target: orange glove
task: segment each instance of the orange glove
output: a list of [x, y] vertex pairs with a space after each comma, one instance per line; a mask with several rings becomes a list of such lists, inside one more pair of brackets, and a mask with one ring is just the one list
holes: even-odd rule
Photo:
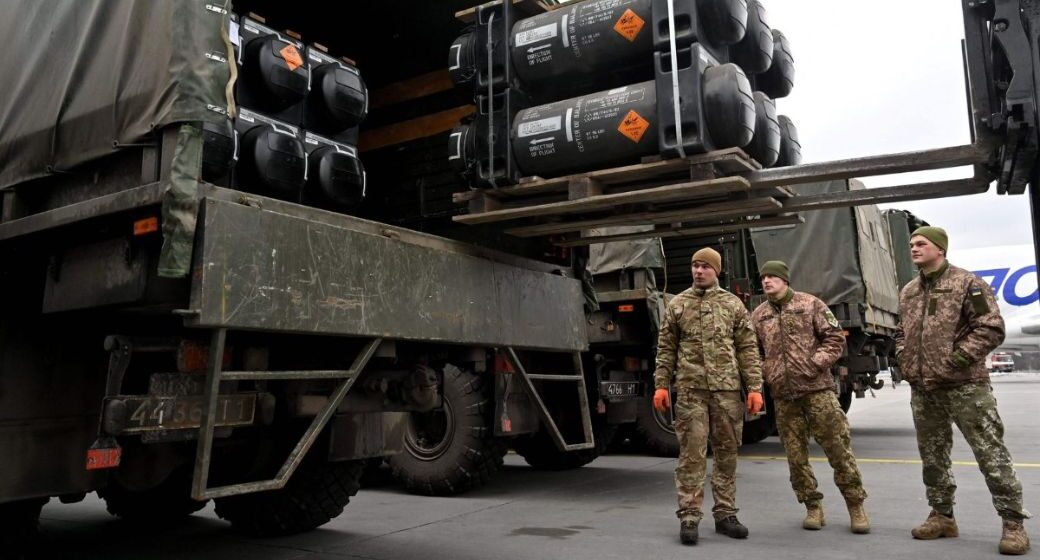
[[656, 389], [653, 399], [653, 406], [660, 412], [665, 412], [671, 407], [670, 398], [670, 394], [668, 389], [662, 389]]
[[748, 413], [752, 415], [756, 415], [762, 411], [764, 407], [764, 402], [762, 394], [759, 392], [748, 392], [746, 404]]

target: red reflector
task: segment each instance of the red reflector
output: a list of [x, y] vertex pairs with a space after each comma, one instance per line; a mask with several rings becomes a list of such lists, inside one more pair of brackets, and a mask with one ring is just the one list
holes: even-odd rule
[[86, 461], [86, 470], [95, 470], [119, 467], [121, 456], [121, 448], [117, 447], [115, 448], [92, 448], [88, 450]]
[[635, 310], [635, 306], [632, 304], [626, 304], [622, 305], [619, 305], [618, 310], [620, 312], [632, 312]]
[[134, 222], [133, 227], [133, 234], [136, 236], [141, 236], [160, 231], [159, 230], [159, 221], [157, 217], [149, 217]]
[[[208, 368], [209, 350], [209, 346], [186, 340], [182, 340], [179, 346], [177, 354], [177, 366], [180, 373], [204, 372]], [[232, 355], [231, 348], [225, 348], [225, 352], [222, 358], [222, 368], [228, 368], [231, 364]]]
[[515, 373], [514, 367], [511, 362], [507, 357], [507, 356], [501, 353], [497, 353], [495, 357], [495, 371], [498, 373]]

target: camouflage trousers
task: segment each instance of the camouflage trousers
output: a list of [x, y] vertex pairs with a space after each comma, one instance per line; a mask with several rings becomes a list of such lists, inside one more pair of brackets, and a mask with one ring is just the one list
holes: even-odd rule
[[735, 484], [738, 449], [741, 443], [744, 414], [744, 407], [738, 391], [716, 391], [684, 389], [680, 388], [677, 393], [674, 424], [680, 447], [680, 453], [675, 475], [679, 508], [676, 514], [682, 519], [691, 519], [699, 522], [702, 517], [703, 489], [706, 476], [707, 450], [709, 438], [713, 452], [713, 467], [711, 479], [712, 493], [714, 501], [713, 514], [717, 521], [738, 513], [735, 503]]
[[810, 435], [821, 446], [833, 471], [835, 483], [848, 504], [862, 503], [867, 495], [863, 487], [861, 475], [851, 448], [850, 433], [848, 422], [834, 392], [830, 390], [822, 390], [790, 401], [776, 400], [777, 422], [780, 438], [787, 457], [791, 483], [799, 503], [820, 502], [823, 498], [809, 460], [809, 447]]
[[956, 487], [951, 459], [953, 438], [952, 423], [957, 426], [972, 450], [991, 494], [994, 507], [1002, 518], [1019, 519], [1030, 517], [1022, 503], [1022, 487], [1014, 468], [1012, 459], [1003, 441], [1004, 429], [991, 388], [987, 385], [969, 384], [956, 387], [927, 390], [912, 387], [911, 402], [919, 450], [923, 465], [923, 479], [929, 504], [938, 512], [952, 514]]

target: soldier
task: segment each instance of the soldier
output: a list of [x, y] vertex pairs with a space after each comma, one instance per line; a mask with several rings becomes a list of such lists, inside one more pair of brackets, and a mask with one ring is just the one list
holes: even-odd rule
[[703, 248], [691, 257], [694, 286], [673, 298], [667, 308], [659, 336], [655, 380], [654, 407], [663, 412], [671, 406], [669, 387], [674, 381], [677, 395], [674, 424], [680, 445], [680, 454], [675, 476], [678, 494], [681, 543], [697, 544], [706, 469], [707, 445], [710, 437], [714, 457], [711, 481], [714, 504], [715, 531], [737, 539], [746, 538], [749, 530], [736, 519], [735, 480], [738, 448], [741, 442], [745, 406], [740, 397], [741, 382], [747, 387], [746, 409], [756, 415], [762, 408], [760, 363], [756, 337], [750, 325], [749, 314], [739, 298], [719, 287], [717, 278], [722, 266], [721, 256], [713, 249]]
[[870, 533], [870, 522], [862, 504], [866, 495], [851, 447], [848, 422], [838, 402], [831, 368], [843, 353], [845, 339], [838, 322], [825, 303], [813, 295], [792, 290], [789, 285], [789, 268], [783, 261], [768, 261], [761, 268], [760, 273], [763, 289], [768, 299], [755, 309], [751, 318], [764, 351], [764, 377], [775, 400], [780, 438], [787, 456], [791, 483], [799, 503], [805, 504], [807, 513], [802, 526], [808, 530], [820, 530], [825, 524], [821, 495], [808, 456], [810, 434], [823, 449], [834, 472], [834, 480], [844, 496], [851, 521], [850, 526], [853, 533]]
[[926, 521], [911, 532], [916, 540], [959, 536], [953, 511], [955, 484], [951, 465], [952, 423], [956, 424], [971, 448], [984, 476], [997, 512], [1003, 519], [1003, 530], [998, 550], [1003, 554], [1024, 554], [1031, 548], [1022, 520], [1031, 516], [1023, 507], [1021, 484], [1014, 469], [1012, 459], [1003, 441], [1003, 428], [985, 365], [985, 357], [1003, 342], [1005, 334], [1003, 321], [990, 286], [970, 272], [952, 265], [945, 259], [949, 240], [945, 231], [936, 227], [921, 227], [914, 231], [910, 240], [911, 257], [921, 274], [905, 286], [900, 295], [900, 332], [897, 336], [897, 356], [903, 377], [911, 385], [911, 402], [928, 501], [932, 510]]

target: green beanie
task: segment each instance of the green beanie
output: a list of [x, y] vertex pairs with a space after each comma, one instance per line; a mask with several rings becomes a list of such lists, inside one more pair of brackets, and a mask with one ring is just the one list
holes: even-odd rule
[[948, 246], [948, 236], [946, 231], [941, 228], [933, 226], [924, 226], [917, 228], [911, 235], [911, 239], [915, 236], [921, 236], [927, 239], [944, 251], [946, 251]]
[[770, 275], [781, 278], [786, 282], [790, 283], [789, 272], [789, 268], [787, 264], [782, 261], [774, 260], [763, 264], [760, 270], [760, 276]]

